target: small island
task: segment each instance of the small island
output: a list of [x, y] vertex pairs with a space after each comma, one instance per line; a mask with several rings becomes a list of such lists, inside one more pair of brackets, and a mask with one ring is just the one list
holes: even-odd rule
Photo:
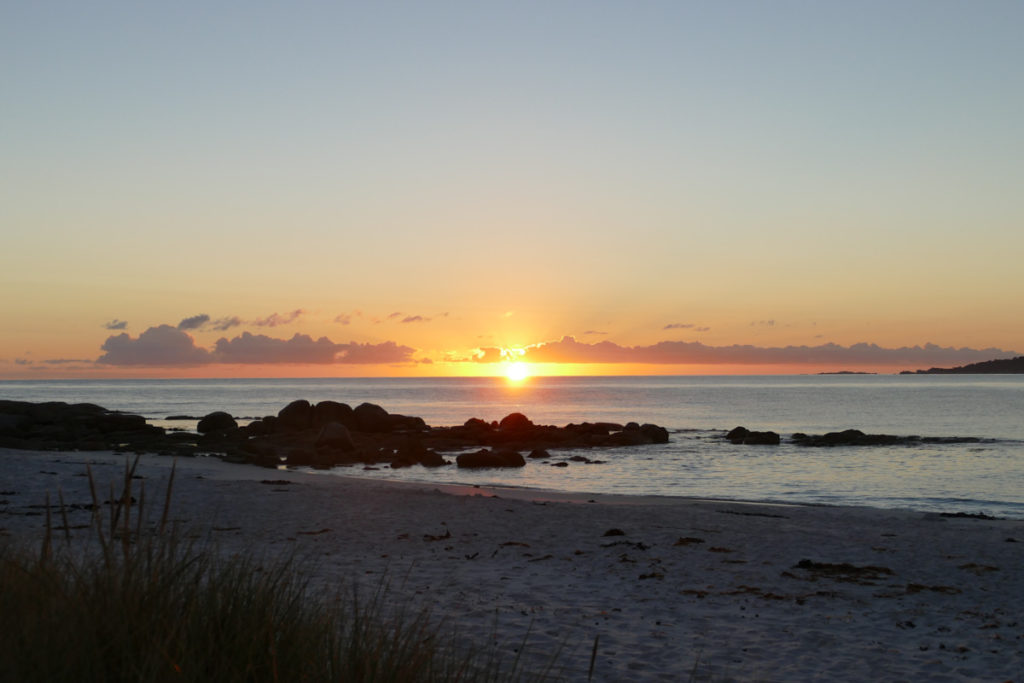
[[819, 375], [876, 375], [876, 372], [858, 371], [844, 370], [839, 371], [832, 371], [822, 372], [816, 373]]
[[1024, 374], [1024, 355], [1009, 359], [998, 359], [986, 361], [950, 368], [938, 368], [934, 367], [927, 370], [903, 371], [899, 374]]

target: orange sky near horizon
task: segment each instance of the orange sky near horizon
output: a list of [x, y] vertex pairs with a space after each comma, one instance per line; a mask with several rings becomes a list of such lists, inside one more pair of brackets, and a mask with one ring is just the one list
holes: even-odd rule
[[1024, 89], [1019, 88], [1024, 4], [903, 2], [761, 4], [669, 3], [442, 3], [408, 7], [250, 3], [244, 10], [190, 2], [104, 9], [58, 0], [54, 3], [9, 3], [0, 8], [0, 43], [5, 53], [0, 130], [0, 379], [143, 377], [457, 376], [504, 374], [494, 349], [523, 349], [536, 374], [769, 374], [853, 370], [886, 372], [963, 364], [1024, 353], [1020, 257], [1024, 247]]

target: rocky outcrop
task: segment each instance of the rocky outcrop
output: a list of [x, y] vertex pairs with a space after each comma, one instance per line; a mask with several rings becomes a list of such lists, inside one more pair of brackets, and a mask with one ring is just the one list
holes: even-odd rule
[[755, 431], [749, 430], [742, 426], [738, 426], [726, 434], [726, 438], [733, 444], [754, 445], [779, 445], [781, 441], [780, 435], [773, 431]]
[[[979, 443], [985, 440], [975, 437], [923, 437], [915, 435], [903, 436], [884, 434], [869, 434], [857, 429], [848, 429], [819, 435], [810, 435], [803, 433], [793, 433], [789, 441], [794, 445], [807, 447], [872, 446], [931, 444]], [[780, 435], [773, 431], [752, 431], [741, 426], [735, 428], [724, 435], [732, 444], [755, 445], [779, 445], [782, 441]]]
[[912, 445], [917, 444], [943, 444], [978, 443], [985, 440], [977, 437], [923, 437], [916, 435], [905, 436], [882, 434], [869, 434], [856, 429], [848, 429], [837, 432], [830, 432], [823, 435], [809, 435], [802, 433], [796, 433], [792, 435], [792, 443], [802, 446], [811, 447], [864, 446]]
[[624, 426], [616, 423], [593, 423], [569, 424], [563, 427], [536, 424], [520, 413], [512, 413], [498, 422], [491, 423], [475, 418], [468, 419], [462, 426], [434, 428], [430, 431], [430, 438], [444, 443], [447, 448], [470, 448], [474, 446], [500, 446], [516, 450], [528, 450], [551, 448], [603, 448], [667, 443], [669, 439], [668, 430], [657, 425], [629, 423]]
[[0, 446], [33, 449], [126, 449], [172, 455], [221, 454], [226, 460], [276, 467], [282, 464], [323, 468], [356, 464], [435, 467], [451, 464], [441, 453], [448, 451], [470, 451], [455, 458], [460, 467], [521, 467], [526, 463], [520, 451], [529, 452], [532, 460], [548, 458], [548, 448], [608, 448], [668, 442], [668, 430], [652, 424], [581, 423], [560, 427], [536, 424], [522, 413], [511, 413], [496, 423], [473, 418], [456, 427], [429, 427], [421, 418], [390, 413], [380, 406], [366, 402], [354, 408], [340, 402], [295, 400], [275, 414], [256, 419], [242, 426], [227, 412], [217, 411], [200, 418], [196, 433], [164, 430], [147, 424], [144, 417], [114, 412], [91, 404], [34, 404], [0, 400]]
[[165, 445], [165, 431], [161, 428], [149, 425], [144, 417], [113, 411], [88, 403], [70, 404], [63, 402], [31, 403], [22, 401], [0, 400], [0, 447], [45, 450], [154, 450]]

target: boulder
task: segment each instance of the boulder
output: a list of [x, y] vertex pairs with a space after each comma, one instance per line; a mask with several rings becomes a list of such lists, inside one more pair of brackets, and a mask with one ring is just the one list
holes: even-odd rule
[[517, 432], [531, 430], [534, 426], [533, 422], [524, 415], [520, 413], [512, 413], [503, 418], [499, 423], [498, 428], [503, 431], [513, 431]]
[[311, 405], [307, 400], [301, 399], [292, 402], [279, 411], [278, 416], [278, 427], [283, 431], [289, 431], [293, 432], [308, 429], [312, 426], [312, 418], [313, 410]]
[[378, 405], [370, 403], [362, 403], [353, 410], [357, 430], [365, 432], [378, 433], [389, 432], [392, 428], [392, 422], [388, 413], [385, 409]]
[[420, 417], [395, 414], [389, 414], [387, 417], [387, 427], [386, 431], [425, 431], [429, 429], [424, 420]]
[[773, 431], [753, 431], [741, 426], [738, 426], [726, 434], [726, 438], [733, 444], [752, 445], [780, 445], [780, 436]]
[[238, 425], [235, 419], [229, 413], [221, 411], [216, 411], [206, 415], [198, 421], [197, 430], [199, 433], [204, 434], [211, 432], [221, 432], [236, 429]]
[[640, 432], [652, 443], [668, 443], [669, 439], [668, 431], [663, 427], [653, 424], [646, 423], [640, 426]]
[[322, 427], [316, 438], [314, 443], [317, 449], [325, 447], [327, 448], [340, 450], [346, 452], [355, 450], [355, 444], [349, 431], [344, 425], [338, 422], [330, 422]]
[[608, 436], [605, 442], [607, 446], [632, 446], [643, 445], [649, 443], [647, 436], [641, 430], [637, 424], [635, 429], [624, 428], [621, 432], [614, 433]]
[[464, 423], [463, 427], [467, 430], [473, 432], [484, 432], [491, 431], [493, 428], [491, 424], [479, 418], [470, 418]]
[[525, 466], [525, 461], [519, 452], [508, 450], [497, 450], [493, 451], [484, 449], [476, 452], [460, 454], [456, 459], [457, 467], [462, 468], [518, 467]]
[[801, 433], [792, 434], [792, 442], [798, 445], [816, 447], [897, 445], [922, 441], [920, 436], [899, 436], [883, 434], [868, 434], [856, 429], [849, 429], [838, 432], [830, 432], [823, 435], [809, 435]]
[[312, 425], [315, 427], [322, 427], [327, 424], [332, 422], [336, 422], [351, 428], [355, 427], [355, 422], [354, 411], [349, 405], [333, 401], [328, 400], [319, 402], [313, 407], [312, 418]]

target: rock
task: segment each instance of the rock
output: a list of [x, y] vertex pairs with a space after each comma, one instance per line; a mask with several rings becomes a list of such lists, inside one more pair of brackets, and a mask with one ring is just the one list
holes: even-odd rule
[[313, 407], [312, 416], [312, 426], [317, 427], [322, 427], [327, 424], [333, 422], [339, 423], [349, 428], [354, 428], [356, 423], [353, 410], [349, 405], [333, 401], [328, 400], [319, 402]]
[[463, 425], [467, 430], [479, 432], [486, 432], [492, 430], [492, 425], [484, 420], [477, 418], [469, 418]]
[[323, 447], [340, 450], [346, 452], [355, 450], [355, 444], [349, 431], [344, 425], [339, 422], [330, 422], [322, 427], [315, 440], [314, 444], [318, 450]]
[[457, 467], [462, 468], [514, 467], [521, 467], [525, 465], [525, 461], [519, 452], [508, 450], [497, 450], [493, 451], [484, 449], [476, 452], [460, 454], [456, 459]]
[[97, 415], [87, 418], [89, 423], [94, 427], [105, 434], [109, 434], [115, 432], [126, 432], [147, 431], [149, 426], [143, 416], [112, 412]]
[[640, 432], [649, 439], [651, 443], [668, 443], [669, 439], [668, 431], [663, 427], [648, 423], [640, 426]]
[[648, 444], [647, 436], [640, 430], [639, 425], [636, 425], [636, 429], [623, 429], [623, 431], [611, 434], [607, 438], [605, 443], [609, 446], [634, 446]]
[[30, 423], [30, 418], [24, 415], [8, 414], [0, 414], [0, 434], [8, 435], [17, 433]]
[[307, 400], [302, 399], [291, 402], [278, 412], [278, 427], [283, 431], [295, 432], [309, 429], [312, 425], [312, 416], [313, 410], [311, 405]]
[[749, 430], [742, 426], [738, 426], [726, 434], [726, 438], [733, 444], [754, 445], [779, 445], [781, 440], [779, 435], [772, 431], [755, 431]]
[[448, 465], [450, 464], [442, 455], [433, 450], [427, 449], [420, 457], [419, 463], [425, 467], [436, 467]]
[[220, 432], [237, 429], [238, 425], [235, 419], [229, 413], [221, 411], [216, 411], [208, 414], [198, 421], [197, 430], [201, 434], [212, 432]]
[[503, 431], [528, 431], [534, 427], [534, 423], [521, 413], [512, 413], [503, 418], [499, 423], [499, 428]]
[[385, 409], [378, 405], [364, 402], [354, 409], [354, 416], [357, 430], [365, 432], [377, 433], [388, 432], [392, 430], [392, 423], [389, 414]]
[[823, 435], [809, 435], [801, 433], [792, 434], [792, 442], [797, 445], [813, 447], [856, 446], [894, 445], [919, 442], [923, 440], [918, 436], [899, 436], [883, 434], [868, 434], [856, 429], [849, 429], [838, 432], [830, 432]]
[[413, 431], [427, 431], [429, 428], [421, 417], [390, 414], [387, 416], [388, 426], [387, 431], [395, 432], [398, 431], [404, 432]]
[[550, 457], [550, 453], [544, 449], [533, 449], [527, 457], [531, 459], [545, 459]]

